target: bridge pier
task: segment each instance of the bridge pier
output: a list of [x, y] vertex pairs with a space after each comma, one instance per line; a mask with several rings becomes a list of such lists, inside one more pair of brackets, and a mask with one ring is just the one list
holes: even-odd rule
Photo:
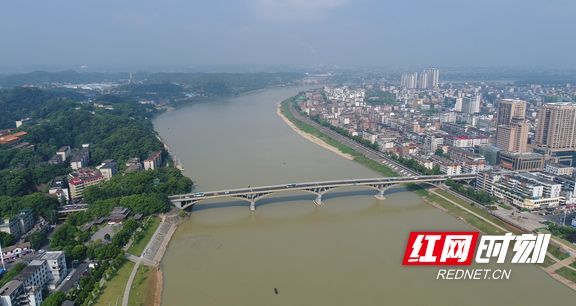
[[313, 201], [315, 205], [320, 206], [323, 204], [322, 201], [322, 194], [320, 193], [318, 193], [316, 199]]
[[378, 192], [375, 196], [375, 198], [382, 201], [386, 199], [385, 195], [384, 197], [384, 193], [386, 189], [387, 188], [382, 188], [378, 190]]
[[255, 201], [250, 201], [250, 205], [249, 208], [251, 212], [255, 212], [256, 210], [256, 205]]

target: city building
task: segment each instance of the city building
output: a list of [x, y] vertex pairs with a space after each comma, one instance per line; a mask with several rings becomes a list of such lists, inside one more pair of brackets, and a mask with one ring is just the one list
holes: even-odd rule
[[21, 231], [22, 235], [27, 233], [33, 228], [36, 223], [35, 217], [34, 214], [31, 209], [23, 209], [18, 213], [17, 218], [20, 224]]
[[407, 89], [413, 89], [417, 88], [418, 82], [418, 73], [414, 72], [416, 73], [406, 73], [402, 75], [401, 80], [401, 86]]
[[42, 296], [42, 292], [43, 288], [45, 288], [51, 277], [50, 269], [47, 262], [42, 260], [33, 260], [17, 275], [13, 279], [21, 281], [27, 295], [28, 305], [40, 305], [43, 299]]
[[63, 177], [57, 177], [52, 180], [50, 184], [49, 190], [49, 194], [56, 197], [60, 203], [60, 204], [64, 205], [68, 203], [70, 200], [70, 194], [67, 179], [66, 181], [66, 176], [61, 176]]
[[424, 142], [425, 149], [430, 152], [434, 153], [439, 146], [444, 144], [444, 140], [443, 136], [439, 135], [427, 135]]
[[531, 171], [542, 170], [544, 167], [544, 156], [540, 154], [528, 152], [524, 153], [508, 152], [501, 151], [498, 156], [498, 164], [504, 169], [517, 171], [518, 170], [527, 171]]
[[501, 150], [501, 149], [496, 146], [488, 144], [485, 144], [477, 146], [477, 150], [480, 155], [484, 156], [485, 159], [488, 165], [496, 165], [498, 162], [498, 155]]
[[524, 100], [508, 99], [501, 99], [499, 102], [499, 106], [497, 116], [497, 123], [496, 145], [504, 151], [515, 152], [528, 152], [527, 144], [528, 144], [529, 125], [525, 121], [525, 117], [527, 104]]
[[484, 136], [476, 136], [463, 135], [459, 136], [449, 136], [445, 137], [445, 144], [455, 147], [466, 148], [471, 148], [484, 144], [488, 144], [488, 137]]
[[117, 164], [114, 160], [106, 160], [102, 162], [102, 164], [96, 167], [101, 173], [104, 177], [104, 178], [108, 180], [112, 178], [117, 172], [118, 171]]
[[88, 166], [90, 162], [90, 157], [89, 144], [83, 144], [81, 150], [75, 152], [72, 156], [71, 162], [70, 165], [72, 169], [77, 170]]
[[496, 145], [504, 151], [513, 152], [528, 152], [528, 143], [529, 125], [525, 122], [519, 122], [517, 123], [513, 123], [506, 125], [502, 125], [498, 126], [497, 130]]
[[136, 157], [132, 157], [134, 158], [130, 158], [125, 164], [126, 167], [125, 172], [128, 172], [126, 173], [141, 171], [142, 169], [142, 163], [140, 162], [140, 158]]
[[481, 96], [479, 94], [475, 94], [477, 95], [463, 97], [462, 106], [462, 112], [470, 114], [480, 113], [481, 100]]
[[73, 201], [83, 198], [83, 193], [86, 187], [97, 185], [105, 180], [104, 176], [100, 172], [100, 171], [89, 168], [81, 168], [69, 174], [68, 180], [70, 192], [70, 196]]
[[462, 173], [462, 167], [460, 163], [453, 161], [449, 159], [437, 156], [434, 156], [431, 158], [434, 165], [439, 167], [442, 172], [448, 175], [457, 175]]
[[159, 168], [162, 162], [162, 151], [156, 151], [149, 155], [149, 157], [145, 160], [144, 161], [144, 169], [147, 170], [153, 170]]
[[2, 247], [2, 255], [4, 258], [5, 262], [11, 262], [15, 260], [23, 257], [34, 252], [31, 248], [30, 242], [25, 242], [6, 247]]
[[496, 125], [508, 125], [515, 122], [521, 122], [525, 120], [526, 109], [527, 105], [526, 101], [514, 99], [500, 99], [499, 102]]
[[566, 102], [562, 102], [560, 103], [550, 103], [543, 105], [538, 114], [538, 125], [536, 134], [535, 143], [538, 146], [547, 148], [553, 150], [576, 150], [576, 103]]
[[556, 163], [546, 163], [544, 170], [546, 172], [559, 176], [573, 176], [574, 172], [574, 167]]
[[68, 273], [68, 269], [67, 268], [65, 255], [63, 251], [49, 251], [44, 254], [41, 259], [47, 263], [51, 273], [51, 277], [49, 281], [49, 285], [48, 286], [50, 290], [54, 290], [59, 283], [65, 278]]
[[547, 207], [555, 207], [559, 206], [562, 200], [561, 192], [562, 190], [562, 185], [531, 173], [512, 174], [489, 172], [477, 174], [477, 189], [488, 192], [493, 196], [497, 198], [503, 203], [513, 205], [519, 208], [529, 210]]
[[576, 165], [576, 103], [568, 102], [547, 103], [541, 107], [538, 113], [538, 123], [536, 131], [535, 143], [536, 147], [534, 151], [544, 154], [549, 157], [556, 159], [557, 162], [569, 165]]
[[18, 280], [11, 280], [4, 285], [0, 290], [0, 305], [5, 306], [19, 306], [27, 304], [27, 297], [24, 289], [23, 282]]
[[21, 230], [20, 220], [16, 217], [11, 217], [13, 218], [5, 218], [2, 220], [0, 220], [2, 222], [0, 225], [0, 231], [3, 232], [13, 235], [15, 239], [19, 239], [22, 235], [23, 234]]
[[108, 217], [108, 224], [120, 224], [127, 218], [131, 211], [129, 208], [119, 207], [115, 207]]
[[16, 132], [11, 134], [7, 134], [0, 136], [0, 145], [8, 145], [10, 146], [15, 145], [21, 142], [21, 138], [27, 135], [27, 132], [22, 131], [20, 132]]
[[56, 153], [56, 155], [58, 155], [63, 162], [67, 161], [71, 154], [71, 150], [70, 146], [61, 146]]

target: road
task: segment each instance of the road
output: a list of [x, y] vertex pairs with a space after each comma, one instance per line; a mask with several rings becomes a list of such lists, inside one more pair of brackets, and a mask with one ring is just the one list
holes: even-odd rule
[[366, 178], [328, 181], [309, 182], [263, 186], [258, 186], [234, 189], [229, 189], [214, 191], [208, 191], [169, 196], [170, 200], [187, 200], [201, 198], [206, 198], [220, 196], [229, 196], [249, 194], [255, 194], [265, 192], [270, 192], [286, 190], [302, 190], [318, 188], [330, 188], [359, 185], [389, 185], [406, 183], [429, 182], [443, 181], [449, 178], [456, 180], [469, 180], [475, 178], [476, 174], [461, 174], [457, 175], [424, 175], [420, 176], [390, 177]]

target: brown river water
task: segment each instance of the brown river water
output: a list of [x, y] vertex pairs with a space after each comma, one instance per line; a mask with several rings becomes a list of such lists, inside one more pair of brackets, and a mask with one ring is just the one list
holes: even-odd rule
[[[161, 263], [164, 274], [163, 305], [248, 305], [252, 306], [299, 305], [572, 305], [576, 299], [576, 292], [555, 281], [535, 266], [521, 265], [499, 267], [513, 270], [509, 280], [436, 280], [437, 267], [406, 267], [401, 265], [409, 231], [452, 231], [471, 230], [470, 226], [426, 203], [418, 196], [401, 188], [388, 190], [385, 202], [374, 198], [374, 191], [362, 189], [340, 189], [329, 192], [323, 197], [324, 205], [317, 208], [313, 203], [314, 196], [300, 193], [283, 193], [257, 202], [257, 212], [250, 212], [247, 203], [235, 201], [201, 203], [194, 206], [190, 220], [179, 226]], [[195, 181], [197, 191], [334, 179], [378, 177], [376, 173], [304, 139], [287, 126], [276, 114], [277, 103], [297, 93], [302, 88], [280, 88], [260, 91], [238, 97], [184, 107], [161, 115], [154, 122], [156, 130], [169, 145], [184, 167], [184, 173]]]

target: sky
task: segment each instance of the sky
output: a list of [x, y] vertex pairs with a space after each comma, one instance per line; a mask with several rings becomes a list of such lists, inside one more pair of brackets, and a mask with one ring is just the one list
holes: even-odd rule
[[212, 65], [280, 65], [309, 66], [326, 65], [374, 67], [419, 67], [423, 66], [446, 67], [576, 67], [576, 1], [570, 0], [283, 0], [62, 0], [39, 1], [27, 0], [9, 1], [2, 2], [0, 13], [0, 69], [78, 68], [85, 65], [91, 68], [158, 67], [188, 67]]

